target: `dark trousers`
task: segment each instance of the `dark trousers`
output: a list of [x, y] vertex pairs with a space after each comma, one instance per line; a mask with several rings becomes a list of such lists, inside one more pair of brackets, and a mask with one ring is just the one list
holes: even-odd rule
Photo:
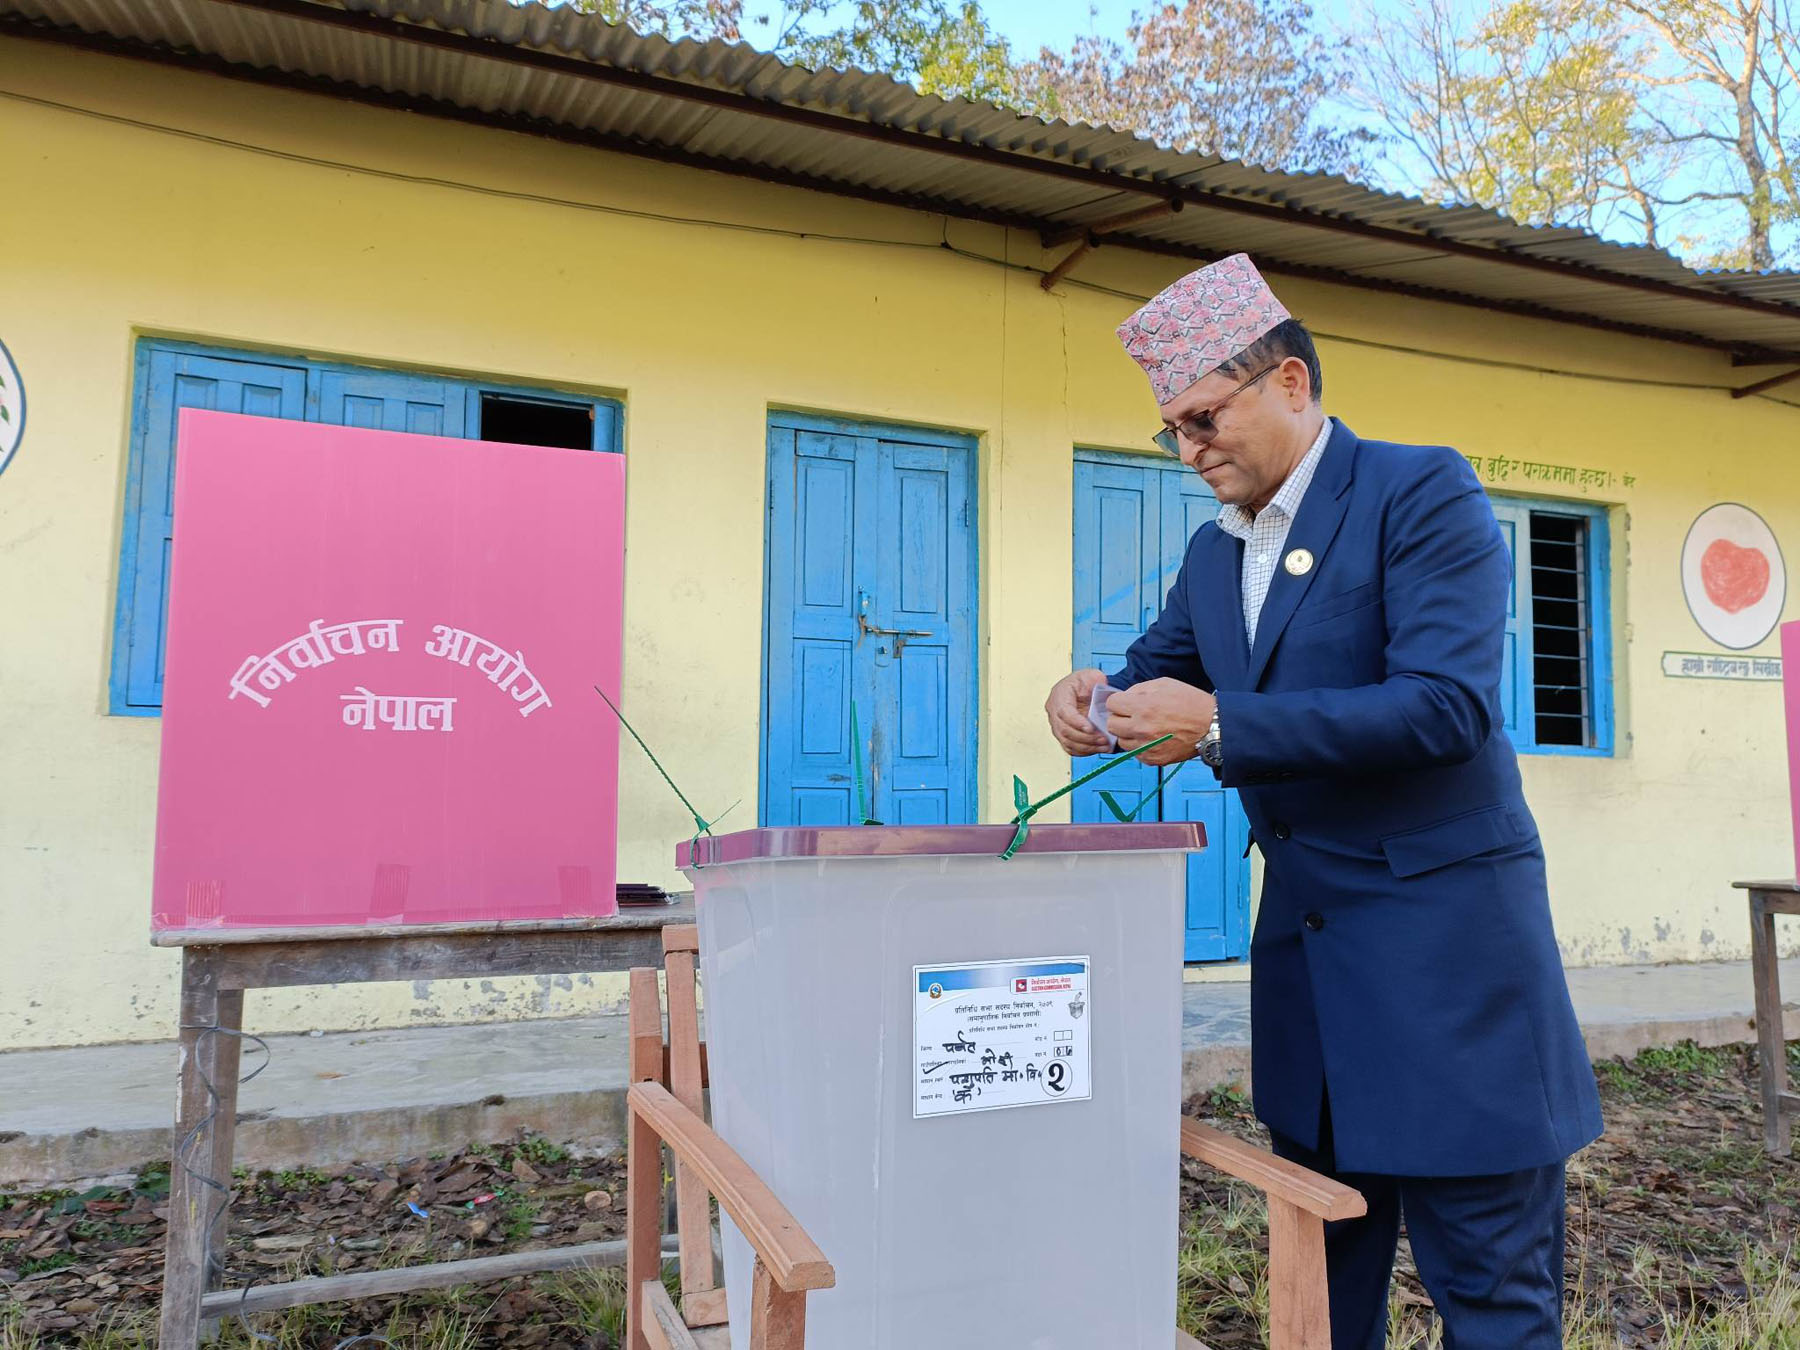
[[1323, 1110], [1319, 1149], [1309, 1149], [1279, 1134], [1272, 1136], [1276, 1154], [1356, 1188], [1368, 1203], [1365, 1217], [1325, 1224], [1332, 1350], [1382, 1350], [1386, 1343], [1388, 1291], [1403, 1213], [1418, 1272], [1444, 1324], [1444, 1350], [1561, 1350], [1565, 1229], [1564, 1163], [1495, 1176], [1419, 1178], [1336, 1171], [1328, 1103]]

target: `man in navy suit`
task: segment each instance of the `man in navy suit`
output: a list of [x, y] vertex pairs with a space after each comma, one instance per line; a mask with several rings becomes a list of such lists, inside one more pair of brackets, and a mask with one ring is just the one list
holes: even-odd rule
[[1165, 427], [1156, 441], [1203, 477], [1222, 505], [1218, 519], [1197, 530], [1161, 615], [1128, 652], [1123, 672], [1078, 671], [1057, 684], [1045, 706], [1055, 735], [1071, 756], [1102, 753], [1112, 742], [1087, 715], [1101, 689], [1107, 732], [1128, 750], [1174, 734], [1143, 759], [1163, 766], [1197, 756], [1240, 793], [1266, 872], [1252, 946], [1253, 1099], [1279, 1154], [1354, 1185], [1368, 1200], [1367, 1216], [1327, 1226], [1333, 1350], [1370, 1350], [1385, 1343], [1388, 1285], [1403, 1213], [1419, 1272], [1444, 1323], [1448, 1350], [1548, 1350], [1561, 1344], [1566, 1159], [1601, 1133], [1599, 1100], [1553, 937], [1542, 848], [1499, 707], [1511, 563], [1489, 503], [1468, 464], [1455, 450], [1367, 441], [1321, 412], [1322, 373], [1312, 341], [1241, 254], [1185, 278], [1128, 319], [1119, 335], [1150, 376]]

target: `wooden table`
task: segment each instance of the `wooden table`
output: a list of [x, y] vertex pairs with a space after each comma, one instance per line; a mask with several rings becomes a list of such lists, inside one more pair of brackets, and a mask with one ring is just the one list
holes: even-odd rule
[[1751, 958], [1766, 1150], [1776, 1157], [1791, 1156], [1793, 1122], [1800, 1119], [1800, 1096], [1788, 1090], [1789, 1084], [1774, 919], [1776, 914], [1800, 915], [1800, 882], [1790, 881], [1739, 881], [1734, 887], [1748, 891], [1752, 942]]
[[609, 918], [371, 928], [186, 930], [157, 934], [154, 944], [182, 949], [179, 1092], [175, 1125], [160, 1339], [162, 1350], [187, 1350], [197, 1344], [202, 1323], [225, 1315], [502, 1278], [514, 1274], [603, 1263], [622, 1253], [623, 1243], [594, 1244], [256, 1287], [248, 1291], [207, 1290], [214, 1274], [223, 1270], [233, 1157], [245, 991], [251, 989], [391, 981], [624, 971], [662, 965], [661, 928], [694, 922], [691, 903], [631, 909]]

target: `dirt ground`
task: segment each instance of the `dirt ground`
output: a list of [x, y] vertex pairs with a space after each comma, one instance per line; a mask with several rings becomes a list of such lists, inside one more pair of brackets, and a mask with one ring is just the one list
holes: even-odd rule
[[[1800, 1350], [1800, 1163], [1771, 1159], [1764, 1151], [1753, 1047], [1702, 1049], [1690, 1043], [1596, 1065], [1607, 1134], [1570, 1161], [1566, 1345], [1573, 1347], [1679, 1347], [1683, 1350]], [[1264, 1343], [1266, 1227], [1254, 1194], [1191, 1163], [1184, 1166], [1183, 1324], [1215, 1350]], [[1403, 1242], [1390, 1305], [1390, 1347], [1433, 1345], [1438, 1334], [1429, 1303]], [[1227, 1093], [1189, 1104], [1189, 1112], [1266, 1143], [1243, 1098]], [[1789, 1046], [1790, 1063], [1800, 1072], [1799, 1041]]]
[[[1800, 1350], [1800, 1163], [1774, 1161], [1762, 1152], [1753, 1055], [1748, 1046], [1704, 1051], [1689, 1044], [1596, 1066], [1607, 1115], [1608, 1134], [1570, 1164], [1569, 1346], [1684, 1350]], [[620, 1159], [585, 1155], [539, 1137], [474, 1147], [454, 1156], [344, 1169], [240, 1175], [232, 1215], [228, 1283], [238, 1285], [612, 1238], [622, 1229], [623, 1177]], [[147, 1167], [129, 1187], [0, 1196], [0, 1350], [72, 1345], [92, 1350], [132, 1350], [153, 1345], [168, 1178], [166, 1165]], [[614, 1271], [539, 1276], [492, 1285], [274, 1313], [225, 1323], [220, 1343], [316, 1349], [365, 1335], [421, 1350], [540, 1347], [550, 1350], [607, 1350], [615, 1344], [622, 1283]], [[1180, 1320], [1214, 1350], [1262, 1344], [1266, 1326], [1266, 1224], [1255, 1194], [1192, 1163], [1184, 1167]], [[1391, 1345], [1402, 1350], [1436, 1341], [1429, 1303], [1404, 1250], [1393, 1292]], [[1188, 1103], [1188, 1111], [1250, 1138], [1259, 1133], [1242, 1096], [1220, 1091]], [[1800, 1042], [1789, 1055], [1800, 1072]]]

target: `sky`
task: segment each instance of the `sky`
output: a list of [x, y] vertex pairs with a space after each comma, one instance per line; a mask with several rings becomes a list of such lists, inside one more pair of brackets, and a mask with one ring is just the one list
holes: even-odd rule
[[[982, 9], [992, 26], [1007, 38], [1017, 58], [1032, 56], [1044, 45], [1068, 48], [1076, 35], [1090, 31], [1090, 10], [1098, 11], [1092, 21], [1091, 31], [1122, 40], [1134, 6], [1126, 0], [982, 0]], [[779, 13], [781, 6], [779, 0], [746, 0], [746, 17]], [[764, 45], [771, 29], [746, 22], [745, 37], [755, 45]], [[1137, 0], [1137, 8], [1142, 9], [1151, 0]]]
[[[1066, 49], [1078, 35], [1091, 33], [1122, 40], [1134, 10], [1143, 11], [1156, 0], [982, 0], [982, 9], [992, 26], [1008, 39], [1016, 57], [1031, 58], [1044, 45]], [[1314, 0], [1314, 17], [1323, 29], [1348, 19], [1363, 0]], [[746, 0], [746, 15], [774, 14], [782, 8], [778, 0]], [[771, 30], [746, 25], [746, 36], [752, 43], [761, 44], [760, 34]], [[1370, 0], [1378, 12], [1386, 0]]]

